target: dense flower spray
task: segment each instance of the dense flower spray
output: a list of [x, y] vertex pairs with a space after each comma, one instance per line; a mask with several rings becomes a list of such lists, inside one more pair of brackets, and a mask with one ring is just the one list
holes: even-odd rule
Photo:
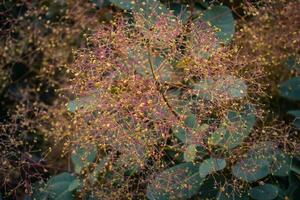
[[[147, 16], [140, 12], [132, 12], [129, 19], [123, 15], [118, 15], [109, 23], [104, 23], [95, 28], [93, 34], [87, 35], [87, 47], [74, 52], [75, 61], [66, 68], [72, 77], [62, 91], [61, 98], [43, 117], [46, 123], [39, 127], [51, 137], [64, 144], [64, 155], [70, 155], [75, 173], [83, 179], [82, 196], [92, 193], [95, 197], [106, 199], [131, 198], [142, 199], [146, 196], [150, 199], [158, 199], [162, 197], [171, 199], [188, 198], [196, 194], [201, 184], [206, 180], [213, 180], [213, 187], [231, 199], [232, 194], [227, 192], [228, 187], [239, 195], [251, 188], [251, 183], [267, 177], [270, 173], [285, 176], [283, 172], [279, 173], [277, 167], [286, 165], [276, 161], [288, 159], [295, 150], [297, 142], [289, 127], [275, 118], [270, 119], [270, 111], [261, 101], [269, 97], [266, 83], [269, 77], [266, 68], [261, 65], [275, 62], [259, 45], [268, 45], [268, 38], [259, 38], [250, 33], [256, 25], [255, 16], [256, 8], [246, 4], [253, 15], [249, 24], [242, 24], [231, 44], [228, 39], [235, 30], [230, 26], [226, 27], [229, 33], [224, 34], [209, 22], [210, 13], [196, 19], [189, 18], [185, 21], [168, 12]], [[96, 152], [93, 161], [84, 163], [75, 157], [82, 153], [83, 161], [88, 160], [91, 152]], [[280, 51], [280, 45], [275, 45], [273, 50], [284, 58], [284, 51]], [[265, 4], [271, 11], [276, 8], [277, 4]], [[228, 9], [217, 5], [214, 9], [220, 12]], [[225, 173], [227, 180], [218, 182], [215, 176], [221, 179]], [[234, 20], [232, 15], [225, 14], [228, 21]], [[266, 33], [260, 29], [263, 36], [270, 35], [268, 27]], [[266, 12], [263, 6], [259, 12]], [[285, 11], [291, 11], [288, 5]], [[197, 178], [196, 182], [190, 182]]]
[[[94, 145], [104, 153], [99, 158], [108, 157], [107, 170], [112, 172], [113, 180], [130, 169], [140, 171], [146, 179], [142, 178], [136, 183], [142, 187], [133, 186], [135, 190], [143, 190], [151, 175], [162, 168], [167, 167], [163, 158], [171, 159], [166, 153], [167, 147], [178, 152], [193, 144], [200, 144], [209, 152], [215, 155], [211, 146], [207, 141], [211, 132], [217, 129], [220, 122], [227, 114], [228, 109], [241, 110], [243, 106], [251, 101], [247, 94], [247, 89], [258, 85], [247, 74], [243, 77], [239, 76], [238, 72], [241, 66], [237, 59], [233, 59], [236, 48], [231, 49], [226, 47], [218, 41], [211, 26], [200, 19], [184, 23], [177, 17], [171, 14], [162, 14], [157, 17], [155, 22], [138, 13], [134, 13], [134, 24], [121, 16], [116, 17], [109, 25], [105, 24], [100, 25], [93, 35], [87, 37], [90, 47], [76, 52], [76, 60], [69, 69], [74, 75], [68, 90], [75, 98], [66, 105], [71, 113], [71, 122], [63, 118], [57, 123], [52, 134], [57, 133], [58, 138], [68, 138], [65, 146], [75, 148], [79, 146], [89, 148]], [[98, 188], [100, 197], [107, 195], [105, 190], [114, 191], [114, 197], [127, 190], [133, 190], [126, 187], [130, 183], [124, 183], [124, 187], [110, 185], [105, 179], [99, 182], [102, 186]], [[187, 131], [188, 142], [183, 147], [174, 135], [178, 127]], [[65, 125], [71, 126], [62, 135], [60, 131]], [[195, 127], [193, 120], [205, 125]], [[258, 76], [259, 71], [254, 73]], [[122, 181], [133, 181], [130, 179]]]

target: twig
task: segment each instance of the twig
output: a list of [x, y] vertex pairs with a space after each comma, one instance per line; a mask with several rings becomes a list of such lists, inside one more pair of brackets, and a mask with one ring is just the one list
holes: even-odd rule
[[181, 119], [178, 113], [174, 110], [172, 106], [169, 102], [162, 89], [162, 86], [157, 77], [154, 71], [154, 68], [151, 60], [151, 56], [152, 58], [150, 49], [149, 47], [148, 54], [148, 60], [151, 70], [152, 75], [155, 81], [157, 89], [162, 96], [163, 99], [167, 106], [174, 115], [178, 120], [182, 120]]

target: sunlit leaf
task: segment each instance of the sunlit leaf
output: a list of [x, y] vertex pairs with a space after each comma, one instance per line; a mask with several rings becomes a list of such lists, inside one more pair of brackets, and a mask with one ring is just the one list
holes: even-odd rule
[[189, 145], [184, 152], [184, 160], [187, 162], [193, 162], [195, 160], [197, 152], [197, 145], [193, 144], [191, 145]]
[[226, 161], [223, 159], [214, 158], [210, 158], [205, 160], [200, 164], [199, 169], [199, 171], [200, 177], [204, 178], [208, 175], [214, 173], [223, 169], [226, 167]]
[[67, 110], [74, 113], [75, 111], [79, 110], [92, 111], [96, 109], [99, 100], [100, 92], [101, 91], [92, 91], [90, 95], [85, 96], [76, 98], [75, 99], [70, 101], [66, 104]]

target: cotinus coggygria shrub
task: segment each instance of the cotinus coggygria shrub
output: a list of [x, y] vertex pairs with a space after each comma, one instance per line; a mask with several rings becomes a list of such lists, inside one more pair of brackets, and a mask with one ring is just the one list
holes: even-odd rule
[[[51, 199], [72, 199], [74, 194], [84, 198], [97, 199], [188, 199], [192, 198], [213, 199], [272, 199], [284, 197], [295, 191], [291, 183], [297, 179], [296, 172], [300, 169], [294, 166], [295, 144], [288, 135], [288, 128], [277, 119], [266, 120], [266, 113], [260, 103], [260, 97], [264, 95], [265, 85], [258, 82], [265, 72], [256, 65], [250, 70], [249, 65], [260, 63], [250, 61], [240, 54], [239, 47], [235, 40], [236, 25], [231, 9], [223, 5], [212, 5], [195, 16], [191, 13], [187, 19], [182, 11], [178, 16], [157, 0], [145, 1], [112, 1], [113, 4], [131, 12], [117, 16], [108, 24], [102, 24], [96, 27], [93, 34], [87, 36], [88, 46], [74, 53], [75, 61], [68, 68], [72, 77], [62, 92], [61, 99], [46, 119], [52, 119], [51, 137], [64, 142], [65, 151], [70, 153], [73, 173], [63, 173], [53, 177], [46, 182], [42, 194]], [[288, 177], [290, 186], [284, 190], [279, 179], [286, 179]], [[64, 191], [55, 189], [62, 181], [66, 178]]]

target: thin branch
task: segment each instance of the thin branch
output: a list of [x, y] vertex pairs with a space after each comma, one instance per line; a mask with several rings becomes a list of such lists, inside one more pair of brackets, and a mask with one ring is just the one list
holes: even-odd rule
[[162, 89], [162, 86], [157, 77], [154, 71], [154, 67], [152, 62], [151, 59], [152, 56], [151, 55], [150, 49], [149, 47], [148, 54], [148, 60], [151, 70], [152, 75], [155, 81], [157, 89], [162, 96], [163, 99], [167, 106], [174, 115], [178, 120], [182, 120], [181, 119], [178, 113], [174, 110], [172, 106], [169, 102]]
[[[162, 85], [158, 79], [155, 73], [154, 67], [152, 62], [151, 60], [152, 56], [151, 55], [151, 51], [149, 47], [148, 52], [148, 61], [151, 69], [151, 73], [155, 81], [157, 89], [162, 96], [166, 104], [169, 109], [178, 120], [182, 122], [182, 120], [179, 114], [177, 113], [169, 102], [163, 91], [162, 86]], [[203, 144], [203, 146], [212, 156], [213, 154], [213, 153], [209, 148], [205, 147], [205, 144]], [[187, 132], [191, 133], [189, 129], [185, 126], [184, 127]]]

